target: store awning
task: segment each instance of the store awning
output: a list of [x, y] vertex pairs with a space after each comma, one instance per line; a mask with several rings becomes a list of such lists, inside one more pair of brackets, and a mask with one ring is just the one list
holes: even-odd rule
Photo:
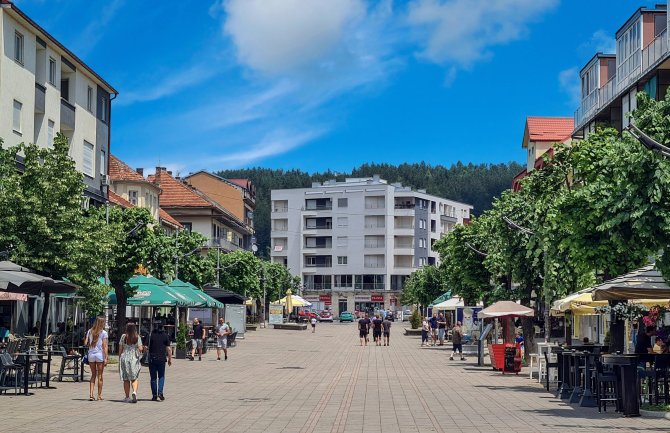
[[246, 298], [239, 294], [226, 290], [220, 288], [215, 286], [203, 286], [203, 291], [210, 296], [220, 302], [224, 304], [244, 304]]
[[225, 305], [213, 298], [203, 291], [199, 289], [191, 283], [177, 279], [170, 283], [169, 287], [189, 297], [193, 300], [195, 307], [224, 308]]
[[652, 299], [657, 300], [670, 298], [670, 286], [666, 282], [660, 271], [656, 270], [653, 265], [648, 265], [639, 269], [629, 273], [607, 281], [595, 287], [592, 294], [592, 300], [597, 301], [641, 299]]
[[[134, 296], [127, 300], [127, 305], [145, 307], [151, 306], [172, 307], [174, 306], [185, 307], [193, 306], [194, 302], [189, 298], [177, 292], [161, 281], [153, 277], [138, 275], [129, 278], [126, 284], [134, 288], [135, 292]], [[117, 302], [115, 293], [113, 289], [107, 295], [109, 305], [116, 305]]]
[[445, 311], [450, 310], [448, 311], [454, 310], [458, 307], [463, 307], [464, 305], [462, 298], [458, 297], [451, 298], [436, 304], [431, 307], [435, 310], [441, 310]]
[[447, 291], [432, 301], [429, 305], [430, 306], [434, 307], [438, 304], [442, 303], [451, 299], [452, 298], [451, 291]]

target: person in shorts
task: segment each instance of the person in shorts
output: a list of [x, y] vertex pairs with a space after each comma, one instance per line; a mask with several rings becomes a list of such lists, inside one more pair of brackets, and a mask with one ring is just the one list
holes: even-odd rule
[[218, 324], [215, 329], [216, 334], [217, 338], [217, 361], [220, 361], [220, 353], [222, 349], [224, 353], [224, 360], [227, 360], [227, 336], [230, 335], [230, 327], [224, 322], [224, 318], [220, 316]]
[[373, 339], [374, 341], [377, 346], [381, 346], [382, 342], [382, 331], [383, 321], [377, 313], [372, 321], [373, 333]]
[[443, 346], [444, 344], [445, 335], [446, 331], [446, 326], [447, 324], [446, 319], [443, 313], [439, 313], [437, 321], [438, 331], [439, 346]]
[[311, 324], [312, 329], [312, 333], [316, 332], [315, 331], [317, 320], [316, 318], [312, 317], [310, 322]]
[[422, 329], [421, 333], [422, 339], [421, 346], [428, 345], [428, 341], [430, 329], [430, 324], [428, 318], [424, 317], [423, 316], [422, 325]]
[[199, 359], [201, 361], [203, 342], [205, 338], [205, 328], [201, 324], [198, 318], [194, 318], [193, 322], [192, 351], [191, 356], [191, 360], [195, 360], [195, 356], [196, 348], [198, 353]]
[[438, 322], [437, 318], [435, 314], [433, 314], [433, 315], [429, 320], [431, 331], [431, 338], [432, 344], [430, 345], [435, 346], [437, 343], [437, 332]]
[[366, 315], [362, 317], [364, 318], [359, 319], [358, 323], [359, 335], [361, 342], [360, 346], [367, 346], [368, 334], [370, 325], [370, 321], [367, 317], [367, 315]]
[[462, 348], [462, 335], [461, 322], [458, 320], [452, 330], [452, 336], [453, 350], [452, 354], [449, 359], [453, 361], [454, 355], [458, 352], [460, 355], [460, 361], [465, 359], [463, 355]]
[[389, 340], [390, 334], [390, 330], [392, 323], [390, 319], [390, 315], [391, 314], [387, 315], [382, 324], [383, 330], [383, 332], [384, 346], [388, 346], [390, 345]]

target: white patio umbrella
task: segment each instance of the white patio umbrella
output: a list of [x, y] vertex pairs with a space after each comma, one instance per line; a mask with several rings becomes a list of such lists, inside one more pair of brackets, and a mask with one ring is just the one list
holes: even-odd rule
[[499, 301], [482, 310], [478, 313], [478, 317], [492, 318], [496, 317], [515, 316], [533, 316], [535, 313], [533, 309], [523, 306], [512, 301]]

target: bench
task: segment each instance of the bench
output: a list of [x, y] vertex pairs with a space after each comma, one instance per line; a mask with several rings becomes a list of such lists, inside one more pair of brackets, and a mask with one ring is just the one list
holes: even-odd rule
[[273, 324], [274, 329], [293, 330], [306, 330], [307, 328], [307, 324], [303, 323], [295, 324], [297, 323], [286, 323], [282, 324]]
[[[61, 346], [56, 352], [56, 356], [61, 356], [61, 363], [58, 376], [58, 381], [62, 382], [63, 377], [68, 377], [73, 378], [75, 382], [79, 381], [79, 376], [80, 362], [82, 358], [79, 354], [68, 355], [65, 347]], [[68, 365], [71, 361], [73, 363], [72, 367], [68, 367]], [[70, 370], [71, 368], [72, 372], [70, 373], [65, 372], [66, 369]]]

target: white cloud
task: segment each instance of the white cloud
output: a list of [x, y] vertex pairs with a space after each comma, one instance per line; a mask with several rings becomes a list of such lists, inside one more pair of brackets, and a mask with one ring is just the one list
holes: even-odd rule
[[313, 129], [301, 132], [280, 130], [274, 131], [268, 134], [257, 143], [246, 149], [236, 152], [229, 153], [224, 156], [216, 158], [209, 158], [206, 162], [211, 165], [212, 162], [224, 163], [227, 167], [238, 167], [247, 165], [259, 160], [265, 158], [288, 152], [309, 142], [323, 135], [326, 129], [316, 128]]
[[560, 71], [558, 78], [561, 89], [569, 98], [569, 104], [575, 107], [579, 105], [581, 97], [581, 84], [579, 76], [579, 70], [577, 67], [573, 67]]
[[323, 67], [328, 68], [331, 57], [338, 49], [353, 25], [359, 20], [365, 17], [366, 9], [362, 0], [228, 0], [224, 4], [227, 15], [223, 30], [232, 38], [237, 50], [238, 60], [243, 64], [257, 71], [272, 75], [294, 72], [302, 68], [323, 62]]
[[150, 82], [150, 86], [142, 89], [126, 91], [122, 91], [115, 105], [119, 106], [128, 105], [138, 102], [144, 102], [157, 100], [177, 93], [189, 87], [201, 84], [205, 81], [222, 72], [212, 63], [195, 65], [181, 71], [173, 71], [164, 79], [157, 82]]
[[544, 13], [557, 5], [559, 0], [416, 0], [410, 4], [407, 17], [408, 23], [419, 31], [418, 40], [422, 47], [418, 54], [420, 57], [439, 64], [449, 64], [464, 68], [470, 68], [474, 63], [492, 56], [491, 47], [508, 43], [526, 36], [528, 23], [536, 20]]
[[105, 33], [105, 28], [114, 18], [124, 4], [126, 0], [112, 0], [107, 2], [98, 12], [97, 19], [92, 21], [86, 26], [72, 46], [72, 51], [80, 57], [87, 55], [96, 45]]
[[585, 42], [579, 46], [579, 51], [584, 52], [589, 56], [591, 56], [597, 52], [603, 52], [601, 53], [611, 54], [615, 52], [616, 44], [616, 40], [613, 34], [611, 34], [606, 31], [601, 29], [594, 32], [587, 42]]

